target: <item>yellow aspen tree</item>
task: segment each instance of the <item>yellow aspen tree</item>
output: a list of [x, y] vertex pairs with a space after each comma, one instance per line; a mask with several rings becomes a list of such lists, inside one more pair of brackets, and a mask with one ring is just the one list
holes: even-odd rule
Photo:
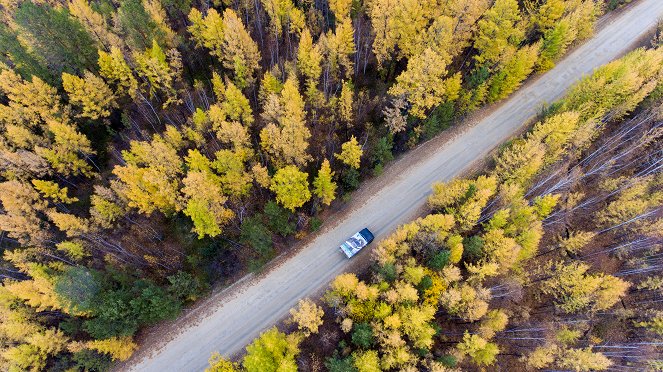
[[47, 121], [47, 129], [53, 138], [52, 143], [45, 147], [36, 147], [35, 152], [44, 158], [57, 173], [67, 176], [75, 176], [82, 175], [88, 177], [93, 176], [93, 169], [87, 161], [95, 153], [88, 138], [77, 130], [73, 124], [54, 120]]
[[456, 56], [471, 44], [471, 40], [476, 28], [476, 23], [493, 2], [489, 0], [445, 0], [442, 9], [444, 16], [449, 16], [452, 20], [451, 28], [452, 32], [452, 40], [446, 48], [450, 56]]
[[113, 360], [124, 361], [128, 359], [138, 349], [138, 345], [133, 341], [131, 337], [115, 337], [107, 339], [89, 341], [84, 344], [88, 348], [110, 355]]
[[542, 32], [554, 27], [563, 15], [566, 9], [566, 1], [562, 0], [546, 0], [536, 11], [533, 17], [532, 23]]
[[324, 159], [318, 174], [313, 183], [315, 195], [319, 197], [324, 205], [330, 205], [335, 198], [335, 194], [337, 186], [333, 180], [334, 172], [332, 171], [328, 160]]
[[29, 128], [34, 128], [44, 124], [47, 120], [60, 117], [62, 108], [56, 88], [52, 87], [36, 76], [32, 76], [30, 81], [24, 80], [11, 69], [3, 69], [0, 73], [0, 91], [8, 98], [8, 105], [0, 104], [0, 120], [6, 123], [19, 124]]
[[160, 32], [163, 36], [163, 40], [168, 48], [175, 48], [178, 44], [178, 35], [170, 27], [166, 22], [167, 16], [165, 11], [162, 6], [161, 2], [157, 0], [142, 0], [142, 4], [145, 10]]
[[104, 16], [95, 11], [90, 5], [88, 0], [71, 0], [68, 5], [69, 12], [73, 16], [81, 23], [91, 36], [93, 36], [102, 45], [106, 51], [111, 51], [112, 47], [121, 48], [123, 43], [119, 36], [112, 32], [109, 27]]
[[67, 204], [77, 202], [78, 198], [68, 196], [68, 187], [60, 187], [56, 182], [34, 179], [31, 182], [37, 191], [44, 196], [55, 201]]
[[56, 227], [63, 232], [65, 232], [67, 237], [78, 237], [87, 234], [90, 229], [89, 223], [84, 219], [73, 215], [73, 214], [57, 212], [54, 208], [46, 212], [47, 215], [51, 221]]
[[585, 310], [596, 311], [609, 309], [625, 295], [630, 283], [614, 276], [600, 273], [594, 274], [588, 274], [589, 266], [580, 262], [574, 262], [566, 264], [560, 262], [555, 264], [552, 269], [552, 277], [542, 282], [541, 291], [554, 297], [556, 305], [566, 313], [574, 313]]
[[267, 153], [274, 164], [278, 166], [290, 164], [305, 165], [311, 158], [307, 151], [311, 134], [306, 125], [304, 106], [304, 102], [297, 87], [297, 81], [293, 78], [289, 78], [284, 85], [279, 97], [271, 95], [278, 102], [275, 107], [266, 106], [263, 115], [272, 119], [260, 133], [261, 146]]
[[342, 150], [340, 154], [335, 154], [335, 157], [340, 160], [345, 164], [351, 167], [351, 168], [358, 169], [360, 165], [360, 162], [363, 151], [361, 147], [354, 136], [351, 136], [350, 140], [342, 144]]
[[354, 101], [354, 87], [351, 81], [347, 81], [343, 83], [340, 98], [339, 96], [338, 105], [339, 115], [342, 120], [350, 125], [353, 121], [354, 117], [353, 109]]
[[306, 25], [304, 13], [293, 4], [292, 0], [261, 0], [261, 2], [270, 19], [270, 26], [272, 30], [278, 38], [284, 30], [284, 26], [286, 26], [289, 33], [299, 33]]
[[0, 183], [0, 202], [2, 205], [2, 213], [0, 213], [0, 229], [7, 232], [9, 237], [16, 239], [22, 244], [41, 245], [48, 237], [47, 229], [48, 225], [40, 217], [40, 213], [46, 210], [48, 204], [40, 196], [35, 189], [28, 184], [15, 180], [11, 180]]
[[496, 357], [500, 351], [498, 345], [490, 342], [478, 335], [474, 334], [470, 335], [466, 330], [462, 341], [457, 346], [458, 351], [462, 356], [467, 355], [472, 359], [474, 363], [480, 366], [485, 366], [494, 364]]
[[88, 71], [86, 71], [83, 78], [78, 77], [67, 73], [63, 73], [62, 78], [63, 88], [67, 93], [69, 98], [69, 102], [82, 109], [80, 116], [89, 118], [94, 120], [107, 117], [111, 114], [111, 109], [117, 107], [115, 97], [109, 86], [100, 78]]
[[253, 113], [249, 101], [239, 88], [232, 82], [228, 80], [223, 93], [223, 101], [219, 104], [227, 117], [231, 120], [241, 122], [244, 126], [249, 126], [254, 122]]
[[322, 56], [319, 46], [314, 44], [309, 30], [306, 27], [301, 34], [297, 55], [297, 65], [301, 74], [305, 77], [308, 88], [311, 89], [316, 86], [320, 77], [322, 70], [321, 66]]
[[151, 97], [154, 97], [161, 93], [165, 99], [163, 105], [165, 107], [178, 101], [177, 94], [173, 84], [176, 77], [176, 73], [171, 67], [166, 59], [166, 55], [156, 41], [152, 40], [152, 47], [147, 49], [144, 53], [134, 53], [134, 58], [137, 65], [137, 72], [146, 82], [146, 88], [149, 92]]
[[500, 61], [504, 55], [509, 55], [513, 52], [523, 36], [523, 32], [520, 28], [518, 23], [521, 19], [520, 11], [516, 0], [496, 0], [492, 6], [477, 23], [478, 30], [474, 40], [474, 47], [480, 52], [473, 58], [481, 65], [491, 65]]
[[101, 76], [115, 85], [115, 92], [122, 95], [127, 95], [135, 99], [138, 89], [138, 83], [124, 57], [120, 49], [116, 47], [112, 47], [110, 53], [105, 52], [100, 50], [98, 62], [99, 66], [99, 71]]
[[260, 68], [259, 64], [261, 57], [257, 45], [248, 32], [241, 20], [231, 8], [227, 8], [224, 12], [223, 17], [223, 21], [225, 29], [223, 46], [223, 57], [221, 60], [226, 69], [233, 71], [234, 80], [240, 88], [244, 88], [255, 83], [255, 74]]
[[351, 20], [347, 19], [338, 23], [334, 32], [330, 31], [321, 37], [319, 42], [324, 56], [324, 60], [325, 68], [335, 77], [341, 76], [341, 68], [343, 69], [345, 78], [349, 78], [353, 71], [353, 63], [349, 56], [355, 53], [354, 34], [354, 29]]
[[297, 324], [299, 330], [304, 332], [305, 335], [315, 334], [318, 333], [318, 329], [323, 323], [324, 310], [309, 299], [299, 300], [297, 308], [290, 309], [291, 319], [292, 322]]
[[210, 50], [210, 54], [220, 60], [223, 58], [223, 48], [225, 27], [221, 16], [214, 8], [210, 8], [205, 16], [196, 8], [192, 8], [188, 16], [189, 21], [192, 23], [188, 30], [191, 34], [197, 46], [204, 47]]
[[144, 141], [131, 141], [130, 149], [121, 152], [126, 164], [122, 166], [116, 166], [113, 170], [113, 174], [118, 177], [119, 182], [111, 183], [112, 187], [120, 196], [126, 200], [129, 207], [137, 208], [141, 213], [150, 214], [156, 210], [168, 215], [178, 210], [179, 181], [181, 177], [183, 165], [182, 159], [174, 148], [167, 143], [159, 136], [155, 136], [150, 142]]
[[512, 57], [507, 60], [499, 69], [497, 73], [489, 80], [488, 97], [488, 102], [494, 102], [505, 98], [521, 86], [522, 81], [529, 76], [538, 60], [541, 43], [537, 43], [522, 48], [515, 52]]
[[426, 48], [422, 54], [412, 57], [408, 62], [407, 69], [397, 77], [396, 82], [389, 90], [389, 94], [396, 96], [404, 95], [411, 106], [410, 113], [415, 116], [421, 118], [426, 118], [426, 111], [446, 101], [451, 101], [457, 99], [460, 89], [461, 79], [460, 74], [456, 74], [446, 79], [447, 72], [446, 63], [442, 57], [430, 48]]
[[276, 200], [284, 207], [292, 211], [301, 206], [309, 200], [311, 195], [307, 178], [307, 174], [298, 170], [294, 165], [290, 165], [278, 170], [271, 181], [270, 189], [276, 194]]
[[219, 182], [214, 179], [208, 172], [198, 171], [190, 171], [187, 176], [183, 181], [184, 187], [180, 190], [184, 196], [185, 204], [183, 208], [183, 213], [191, 218], [194, 224], [193, 231], [197, 233], [200, 240], [206, 236], [215, 237], [222, 233], [222, 227], [226, 225], [234, 216], [233, 212], [224, 206], [227, 200], [221, 189]]
[[332, 11], [336, 19], [345, 19], [350, 17], [350, 9], [351, 11], [353, 0], [330, 0], [329, 3], [330, 10]]
[[225, 359], [217, 352], [212, 354], [209, 360], [209, 367], [205, 369], [205, 372], [239, 372], [240, 370], [237, 364]]
[[262, 187], [267, 188], [269, 187], [271, 181], [269, 176], [268, 169], [260, 164], [256, 164], [252, 166], [251, 171], [253, 178], [256, 183]]
[[235, 150], [230, 150], [226, 149], [220, 150], [215, 153], [215, 159], [212, 163], [213, 167], [219, 175], [222, 189], [228, 196], [246, 196], [251, 188], [252, 176], [246, 169], [246, 163], [253, 152], [248, 148], [240, 148]]

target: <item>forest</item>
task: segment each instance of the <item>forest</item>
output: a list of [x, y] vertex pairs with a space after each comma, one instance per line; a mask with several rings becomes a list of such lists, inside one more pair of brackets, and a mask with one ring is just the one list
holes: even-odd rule
[[[591, 36], [596, 18], [629, 0], [399, 0], [216, 0], [209, 2], [158, 0], [2, 0], [0, 8], [0, 338], [0, 367], [12, 371], [104, 371], [115, 361], [127, 360], [137, 348], [141, 330], [176, 316], [212, 288], [229, 284], [247, 272], [258, 270], [301, 238], [320, 228], [326, 214], [342, 208], [363, 179], [378, 176], [393, 158], [429, 139], [482, 106], [502, 100], [517, 89], [528, 76], [549, 70], [575, 44]], [[618, 94], [605, 100], [636, 99], [650, 93], [645, 90]], [[457, 201], [436, 205], [439, 211], [459, 206]], [[640, 57], [653, 66], [651, 52]], [[542, 145], [528, 150], [539, 157]], [[472, 217], [464, 225], [471, 231]]]
[[280, 332], [275, 326], [247, 346], [245, 356], [237, 364], [213, 354], [207, 372], [260, 371], [326, 371], [335, 372], [424, 371], [446, 372], [484, 370], [526, 371], [530, 370], [581, 371], [661, 371], [663, 320], [661, 261], [663, 186], [663, 49], [640, 49], [601, 68], [573, 87], [566, 97], [550, 106], [526, 134], [503, 145], [489, 168], [476, 177], [435, 184], [428, 202], [429, 213], [399, 228], [372, 251], [372, 265], [366, 272], [341, 274], [334, 279], [320, 301], [301, 300]]

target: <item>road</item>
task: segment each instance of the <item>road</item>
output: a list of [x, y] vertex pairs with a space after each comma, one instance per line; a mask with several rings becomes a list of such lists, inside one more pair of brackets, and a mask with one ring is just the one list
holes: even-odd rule
[[[499, 145], [522, 129], [526, 122], [536, 114], [543, 104], [560, 98], [570, 85], [597, 67], [618, 57], [636, 46], [636, 42], [655, 27], [656, 20], [663, 15], [663, 0], [642, 0], [599, 29], [594, 37], [572, 52], [552, 70], [526, 85], [509, 99], [476, 122], [471, 124], [461, 133], [437, 148], [424, 145], [391, 164], [382, 176], [372, 181], [375, 186], [369, 198], [360, 200], [356, 194], [352, 200], [362, 205], [335, 222], [333, 214], [327, 221], [328, 226], [304, 247], [263, 276], [215, 297], [205, 316], [196, 324], [184, 328], [170, 340], [142, 355], [120, 368], [143, 372], [186, 371], [203, 371], [211, 353], [217, 351], [226, 356], [239, 352], [261, 332], [270, 327], [286, 316], [289, 309], [295, 306], [299, 299], [317, 293], [337, 275], [348, 270], [352, 263], [336, 247], [347, 237], [364, 227], [369, 227], [380, 241], [399, 225], [412, 219], [425, 203], [432, 183], [439, 180], [449, 180], [467, 170], [474, 162], [483, 158]], [[365, 257], [371, 253], [367, 249], [359, 253]], [[406, 167], [399, 167], [399, 162], [409, 162]]]

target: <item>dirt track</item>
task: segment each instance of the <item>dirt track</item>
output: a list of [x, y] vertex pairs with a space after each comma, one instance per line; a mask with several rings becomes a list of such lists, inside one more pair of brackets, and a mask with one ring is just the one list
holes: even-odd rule
[[227, 356], [238, 352], [262, 331], [281, 320], [299, 299], [319, 292], [335, 276], [356, 266], [371, 253], [366, 248], [357, 259], [349, 260], [336, 248], [344, 239], [364, 227], [369, 227], [380, 241], [399, 225], [417, 216], [430, 192], [430, 184], [438, 180], [448, 180], [466, 171], [496, 147], [521, 130], [527, 121], [537, 113], [544, 104], [559, 99], [570, 85], [597, 67], [610, 61], [635, 47], [637, 42], [654, 27], [658, 18], [663, 16], [663, 0], [642, 0], [606, 22], [593, 38], [567, 56], [557, 67], [528, 84], [506, 101], [476, 122], [464, 125], [465, 130], [443, 144], [435, 140], [410, 152], [390, 165], [384, 174], [363, 187], [352, 199], [360, 206], [334, 222], [334, 214], [327, 219], [325, 228], [293, 255], [258, 278], [251, 277], [232, 287], [217, 293], [205, 302], [206, 312], [195, 323], [182, 328], [168, 340], [150, 350], [145, 350], [119, 369], [139, 371], [202, 371], [206, 366], [210, 354], [215, 351]]

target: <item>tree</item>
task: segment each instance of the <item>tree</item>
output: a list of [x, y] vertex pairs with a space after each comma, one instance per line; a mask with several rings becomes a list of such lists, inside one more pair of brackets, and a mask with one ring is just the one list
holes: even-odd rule
[[447, 74], [447, 62], [438, 54], [430, 48], [426, 48], [422, 53], [411, 58], [408, 62], [407, 69], [397, 77], [396, 82], [389, 90], [389, 94], [395, 96], [404, 95], [411, 106], [410, 113], [415, 116], [421, 118], [425, 118], [427, 110], [445, 101], [452, 101], [456, 99], [460, 90], [461, 78], [460, 74], [456, 74], [449, 78], [445, 78]]
[[95, 54], [95, 43], [77, 20], [70, 17], [65, 7], [53, 8], [46, 4], [37, 5], [29, 0], [21, 4], [14, 15], [16, 23], [20, 28], [20, 32], [33, 48], [34, 52], [47, 62], [51, 71], [58, 79], [63, 72], [81, 73], [85, 70], [94, 70], [96, 61]]
[[134, 53], [141, 53], [151, 47], [155, 43], [163, 46], [174, 47], [169, 38], [168, 31], [152, 17], [147, 6], [152, 5], [150, 1], [132, 0], [122, 0], [117, 13], [117, 24], [121, 31], [125, 41]]
[[138, 349], [138, 345], [129, 337], [124, 337], [120, 338], [116, 337], [102, 340], [95, 340], [87, 342], [86, 345], [88, 348], [96, 350], [102, 353], [109, 354], [113, 360], [125, 361], [132, 355], [134, 351]]
[[305, 26], [305, 16], [303, 12], [293, 4], [292, 0], [261, 0], [261, 2], [270, 19], [270, 26], [277, 40], [286, 27], [285, 31], [289, 33], [299, 33]]
[[290, 222], [291, 212], [278, 205], [275, 201], [270, 200], [265, 205], [264, 210], [264, 214], [267, 219], [269, 227], [275, 232], [285, 237], [294, 233], [296, 227], [294, 223]]
[[147, 48], [143, 53], [134, 52], [134, 58], [136, 62], [138, 75], [142, 77], [146, 83], [146, 87], [150, 94], [150, 97], [156, 97], [158, 93], [162, 94], [165, 99], [163, 105], [165, 107], [178, 101], [177, 94], [175, 88], [173, 87], [174, 81], [177, 77], [176, 73], [169, 63], [166, 59], [166, 55], [158, 44], [156, 40], [153, 40], [151, 48]]
[[119, 195], [127, 200], [129, 206], [137, 208], [140, 212], [148, 214], [158, 210], [166, 214], [171, 214], [178, 210], [178, 202], [179, 180], [182, 173], [183, 162], [175, 149], [158, 136], [155, 136], [151, 142], [141, 141], [132, 141], [130, 150], [121, 152], [127, 165], [117, 166], [113, 169], [113, 174], [117, 176], [120, 182], [112, 184], [115, 190]]
[[86, 160], [90, 158], [95, 152], [92, 148], [89, 139], [83, 134], [77, 131], [74, 125], [64, 122], [53, 120], [49, 120], [46, 127], [49, 133], [53, 138], [52, 143], [46, 147], [36, 147], [35, 152], [47, 160], [50, 165], [56, 172], [66, 176], [74, 176], [83, 175], [89, 177], [93, 174], [92, 168]]
[[325, 159], [322, 164], [317, 176], [313, 182], [314, 190], [315, 195], [319, 197], [322, 203], [326, 205], [330, 205], [335, 198], [335, 193], [337, 185], [333, 181], [334, 172], [332, 172], [330, 166], [329, 161]]
[[488, 97], [488, 102], [494, 102], [506, 97], [518, 88], [523, 80], [532, 72], [537, 61], [540, 45], [539, 43], [521, 48], [509, 59], [505, 62], [498, 72], [489, 80]]
[[0, 201], [2, 204], [3, 212], [0, 216], [0, 229], [7, 232], [10, 237], [17, 239], [20, 243], [25, 244], [41, 245], [48, 237], [46, 229], [47, 226], [42, 219], [40, 213], [47, 209], [47, 204], [31, 186], [16, 180], [11, 180], [0, 183]]
[[78, 198], [68, 196], [68, 187], [60, 187], [56, 182], [34, 179], [31, 182], [37, 191], [39, 191], [42, 195], [55, 201], [67, 204], [72, 203], [78, 201]]
[[335, 157], [340, 160], [345, 164], [351, 167], [351, 168], [358, 169], [360, 165], [360, 162], [363, 151], [361, 147], [354, 136], [351, 136], [350, 140], [346, 142], [342, 145], [342, 152], [339, 154], [335, 154]]
[[99, 44], [103, 46], [106, 51], [110, 51], [112, 47], [121, 48], [123, 44], [122, 40], [114, 33], [109, 28], [106, 19], [103, 15], [99, 13], [92, 8], [87, 0], [72, 0], [68, 5], [69, 13], [79, 21], [86, 30]]
[[348, 81], [343, 83], [341, 94], [338, 101], [339, 111], [339, 117], [351, 127], [354, 117], [353, 109], [354, 91], [354, 87], [351, 81]]
[[565, 264], [560, 262], [553, 265], [552, 277], [542, 282], [541, 291], [554, 297], [557, 306], [566, 313], [575, 313], [583, 310], [596, 311], [605, 310], [613, 306], [626, 292], [630, 283], [614, 276], [602, 274], [586, 274], [590, 267], [584, 263], [576, 262]]
[[255, 215], [243, 220], [241, 225], [240, 238], [243, 243], [248, 244], [263, 257], [269, 256], [271, 254], [272, 246], [272, 234], [262, 221], [260, 215]]
[[478, 335], [475, 334], [471, 335], [466, 331], [463, 337], [463, 341], [459, 343], [457, 347], [461, 355], [469, 355], [477, 365], [481, 366], [488, 365], [492, 365], [495, 361], [497, 355], [500, 351], [497, 344], [489, 342]]
[[306, 125], [303, 99], [299, 93], [295, 79], [289, 78], [284, 85], [283, 89], [278, 97], [272, 94], [268, 101], [274, 104], [265, 106], [263, 116], [268, 119], [268, 124], [260, 133], [261, 146], [269, 155], [272, 162], [279, 167], [286, 165], [305, 165], [311, 158], [307, 151], [311, 134]]
[[309, 29], [305, 28], [302, 33], [300, 39], [297, 54], [297, 66], [306, 79], [306, 83], [310, 90], [311, 89], [315, 88], [320, 77], [322, 70], [321, 66], [322, 56], [318, 45], [313, 45], [313, 41]]
[[225, 29], [223, 47], [223, 64], [225, 68], [233, 71], [235, 81], [240, 88], [243, 88], [253, 84], [255, 80], [255, 74], [259, 69], [259, 63], [261, 58], [260, 53], [256, 44], [245, 28], [241, 20], [231, 8], [226, 8], [222, 17]]
[[295, 358], [299, 352], [299, 343], [296, 337], [286, 335], [274, 327], [263, 333], [246, 348], [247, 353], [242, 362], [242, 366], [249, 372], [297, 372], [297, 366]]
[[383, 369], [380, 368], [380, 360], [377, 351], [373, 350], [369, 350], [365, 351], [358, 351], [353, 354], [353, 360], [354, 366], [358, 372], [379, 372]]
[[222, 227], [226, 225], [234, 216], [233, 212], [224, 206], [227, 200], [221, 189], [219, 182], [214, 179], [213, 175], [202, 171], [189, 171], [186, 178], [183, 181], [184, 187], [180, 190], [184, 196], [185, 206], [183, 209], [183, 213], [191, 218], [194, 224], [193, 230], [198, 234], [199, 240], [206, 236], [215, 237], [222, 233]]
[[209, 367], [204, 372], [238, 372], [239, 370], [237, 364], [232, 362], [225, 359], [218, 353], [213, 353], [209, 360]]
[[120, 49], [116, 47], [112, 47], [110, 53], [105, 52], [100, 50], [98, 62], [101, 76], [108, 80], [115, 85], [115, 92], [121, 95], [127, 95], [133, 98], [136, 96], [138, 89], [138, 83], [133, 74], [131, 69], [127, 63]]
[[311, 195], [307, 178], [307, 174], [298, 170], [296, 166], [287, 166], [278, 170], [272, 179], [270, 188], [276, 195], [276, 200], [287, 209], [294, 211], [296, 207], [300, 207], [310, 199]]
[[481, 65], [485, 65], [490, 66], [501, 61], [502, 57], [512, 54], [518, 44], [523, 36], [523, 32], [518, 23], [521, 19], [517, 0], [497, 0], [478, 22], [477, 25], [478, 30], [474, 40], [474, 48], [480, 52], [473, 58]]
[[100, 78], [86, 70], [83, 78], [65, 73], [62, 76], [63, 87], [69, 96], [69, 102], [78, 106], [82, 109], [81, 116], [95, 120], [101, 118], [109, 117], [112, 108], [117, 107], [114, 94], [105, 82]]
[[0, 27], [0, 50], [4, 51], [0, 55], [0, 61], [6, 65], [11, 67], [26, 80], [31, 76], [35, 76], [42, 80], [51, 81], [53, 77], [42, 63], [24, 44], [19, 41], [17, 32], [2, 24]]
[[318, 333], [318, 329], [323, 323], [322, 319], [324, 312], [322, 308], [318, 306], [312, 301], [308, 299], [298, 301], [298, 308], [289, 310], [292, 317], [292, 321], [298, 325], [298, 329], [306, 335], [314, 334]]

